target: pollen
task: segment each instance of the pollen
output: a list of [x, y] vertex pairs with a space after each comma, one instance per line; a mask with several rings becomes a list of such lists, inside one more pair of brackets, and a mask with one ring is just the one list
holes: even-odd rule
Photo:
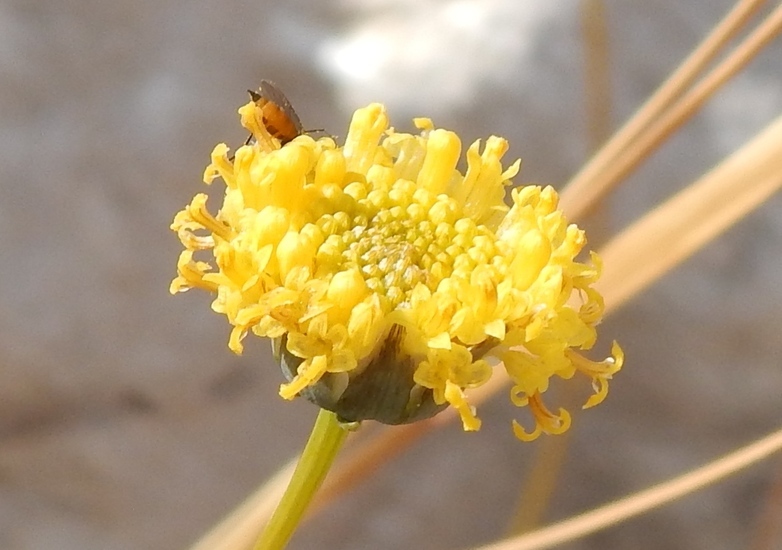
[[589, 360], [584, 353], [596, 343], [603, 302], [593, 286], [600, 274], [600, 259], [593, 253], [585, 263], [577, 260], [587, 243], [584, 232], [565, 220], [552, 187], [523, 186], [507, 190], [519, 170], [518, 160], [503, 168], [508, 142], [496, 136], [471, 144], [464, 153], [460, 137], [424, 118], [413, 121], [419, 132], [411, 135], [391, 129], [385, 107], [376, 103], [355, 112], [342, 148], [331, 139], [300, 135], [282, 144], [268, 135], [254, 101], [240, 108], [242, 124], [256, 137], [230, 157], [227, 145], [217, 145], [203, 177], [208, 184], [219, 178], [225, 182], [225, 195], [215, 214], [208, 210], [206, 195], [200, 194], [177, 215], [172, 226], [183, 246], [171, 292], [199, 288], [215, 294], [212, 309], [226, 317], [232, 328], [228, 347], [240, 354], [247, 334], [270, 339], [287, 381], [279, 390], [285, 399], [302, 396], [350, 421], [373, 419], [388, 423], [416, 422], [450, 406], [458, 412], [466, 430], [477, 430], [481, 425], [468, 391], [487, 382], [495, 368], [504, 368], [513, 383], [512, 402], [530, 411], [531, 432], [514, 420], [513, 431], [522, 440], [563, 432], [571, 424], [568, 412], [551, 413], [542, 400], [552, 378], [588, 377], [596, 391], [584, 407], [594, 406], [606, 397], [609, 379], [623, 366], [623, 351], [615, 344], [608, 360]]

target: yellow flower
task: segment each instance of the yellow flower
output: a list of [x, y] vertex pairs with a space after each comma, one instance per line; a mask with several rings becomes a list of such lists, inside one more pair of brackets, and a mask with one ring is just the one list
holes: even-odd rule
[[622, 352], [616, 344], [608, 360], [592, 362], [576, 351], [592, 348], [603, 309], [601, 296], [592, 288], [600, 273], [600, 260], [594, 253], [586, 264], [574, 260], [586, 243], [583, 231], [568, 223], [557, 208], [558, 196], [551, 187], [526, 186], [511, 190], [511, 207], [505, 204], [506, 187], [519, 170], [519, 160], [504, 170], [500, 160], [509, 146], [504, 139], [490, 136], [482, 150], [478, 141], [466, 150], [466, 172], [457, 171], [462, 145], [456, 133], [434, 127], [429, 119], [415, 119], [419, 135], [394, 132], [383, 106], [375, 103], [355, 112], [343, 148], [330, 139], [302, 135], [283, 146], [265, 130], [253, 101], [241, 108], [242, 124], [254, 134], [254, 142], [239, 148], [232, 160], [224, 143], [215, 148], [204, 178], [208, 184], [218, 176], [226, 183], [224, 202], [215, 216], [206, 210], [206, 196], [199, 193], [171, 224], [184, 246], [171, 292], [197, 287], [216, 293], [213, 309], [225, 315], [233, 327], [228, 347], [239, 354], [247, 332], [272, 339], [274, 352], [288, 380], [279, 391], [286, 400], [301, 395], [349, 421], [373, 419], [394, 425], [432, 416], [449, 405], [458, 410], [467, 431], [481, 427], [464, 391], [484, 384], [491, 376], [491, 364], [501, 360], [513, 382], [512, 401], [520, 406], [528, 405], [536, 424], [530, 433], [514, 421], [514, 431], [522, 440], [566, 430], [569, 424], [568, 413], [551, 414], [541, 400], [551, 377], [569, 378], [578, 373], [592, 378], [596, 393], [585, 406], [594, 406], [606, 396], [608, 379], [622, 367]]

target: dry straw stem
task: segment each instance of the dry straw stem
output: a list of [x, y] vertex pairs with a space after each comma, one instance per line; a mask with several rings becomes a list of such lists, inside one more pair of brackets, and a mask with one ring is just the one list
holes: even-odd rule
[[[589, 152], [596, 151], [611, 136], [613, 103], [611, 89], [611, 50], [607, 11], [604, 0], [580, 0], [578, 5], [581, 39], [583, 46], [583, 91], [586, 126], [585, 141]], [[506, 527], [505, 536], [509, 537], [532, 531], [543, 523], [551, 502], [557, 491], [570, 449], [574, 431], [569, 430], [557, 437], [541, 437], [532, 450], [533, 455], [519, 485], [516, 501]], [[603, 242], [609, 230], [605, 205], [599, 205], [591, 211], [593, 216], [589, 236], [591, 243]], [[573, 418], [580, 402], [577, 385], [565, 384], [560, 387], [556, 398], [566, 410], [572, 411]]]
[[595, 287], [603, 292], [607, 309], [612, 311], [674, 267], [763, 202], [782, 186], [782, 115], [758, 136], [699, 180], [636, 222], [606, 245], [601, 253], [606, 269]]
[[349, 432], [339, 420], [336, 413], [323, 409], [319, 409], [315, 423], [283, 495], [253, 547], [254, 550], [277, 550], [286, 547], [308, 509], [311, 502], [332, 467], [333, 462], [343, 445]]
[[[401, 426], [383, 427], [373, 436], [365, 437], [352, 448], [343, 461], [338, 461], [313, 499], [307, 515], [302, 523], [313, 516], [325, 506], [354, 487], [361, 484], [369, 476], [431, 431], [459, 419], [458, 413], [450, 407], [433, 418], [426, 421]], [[189, 550], [247, 550], [251, 549], [261, 530], [270, 517], [286, 488], [295, 468], [298, 456], [288, 462], [270, 479], [192, 546]], [[486, 400], [507, 385], [508, 379], [499, 369], [495, 369], [492, 378], [484, 385], [474, 390], [470, 395], [470, 402], [477, 405]], [[357, 439], [366, 433], [362, 430], [353, 436]]]
[[580, 4], [581, 32], [585, 44], [584, 53], [584, 88], [585, 110], [587, 119], [586, 130], [587, 137], [586, 141], [592, 151], [596, 150], [611, 133], [611, 89], [610, 50], [606, 9], [603, 0], [582, 0]]
[[680, 497], [712, 484], [773, 454], [782, 450], [782, 429], [698, 469], [631, 496], [530, 534], [474, 549], [475, 550], [541, 550], [576, 539], [673, 501]]
[[607, 191], [629, 174], [671, 135], [697, 112], [711, 95], [744, 67], [767, 45], [782, 31], [782, 4], [774, 11], [742, 44], [705, 77], [691, 90], [664, 113], [635, 141], [630, 144], [620, 157], [600, 174], [600, 186], [596, 185], [591, 188], [601, 187]]
[[[605, 270], [599, 282], [605, 297], [607, 310], [615, 311], [625, 300], [635, 295], [764, 201], [782, 186], [782, 115], [758, 136], [698, 181], [637, 222], [607, 245], [601, 254], [605, 262]], [[603, 529], [672, 501], [739, 471], [782, 450], [782, 434], [781, 430], [704, 467], [619, 501], [537, 531], [476, 550], [541, 550]]]
[[749, 550], [778, 550], [777, 542], [782, 541], [782, 460], [777, 464], [777, 473], [767, 493], [763, 507], [755, 527], [755, 535], [749, 547]]
[[744, 0], [739, 2], [662, 85], [590, 160], [570, 181], [562, 195], [561, 206], [574, 220], [580, 218], [605, 195], [616, 182], [602, 177], [603, 173], [622, 156], [628, 146], [647, 130], [650, 124], [659, 119], [662, 113], [666, 111], [715, 57], [723, 47], [741, 28], [754, 13], [764, 4], [766, 0]]
[[[614, 311], [626, 300], [639, 293], [764, 201], [782, 185], [782, 116], [762, 133], [700, 180], [620, 234], [601, 252], [605, 265], [600, 284], [606, 303], [606, 314]], [[386, 429], [367, 445], [377, 446], [383, 452], [371, 455], [388, 461], [425, 433], [458, 417], [449, 409], [426, 423]], [[381, 465], [365, 458], [354, 461], [351, 457], [337, 465], [332, 473], [338, 479], [349, 479], [354, 485]], [[487, 384], [475, 390], [470, 396], [471, 402], [478, 405], [506, 385], [508, 381], [500, 369], [495, 369], [495, 374]], [[343, 484], [338, 488], [332, 485], [330, 475], [317, 499], [322, 506], [324, 500], [333, 498], [349, 487]], [[361, 447], [355, 451], [363, 456]]]
[[[606, 313], [611, 312], [655, 281], [672, 268], [760, 204], [782, 185], [782, 116], [749, 144], [730, 157], [701, 179], [637, 222], [610, 242], [602, 252], [606, 267], [600, 281], [606, 304]], [[321, 507], [364, 479], [381, 465], [380, 457], [387, 462], [431, 430], [455, 419], [457, 415], [450, 409], [430, 421], [383, 430], [378, 436], [358, 447], [347, 460], [337, 464], [313, 502], [313, 508]], [[292, 469], [289, 465], [201, 541], [192, 550], [238, 550], [250, 548], [258, 530], [268, 518], [284, 488]], [[471, 402], [479, 404], [505, 386], [508, 379], [496, 368], [495, 374], [489, 382], [471, 394]]]
[[276, 474], [265, 483], [262, 487], [249, 497], [227, 517], [208, 532], [190, 550], [234, 550], [251, 548], [258, 536], [262, 527], [268, 520], [289, 483], [299, 458], [295, 457], [279, 469]]
[[[646, 287], [696, 250], [728, 225], [759, 204], [772, 192], [774, 166], [764, 161], [765, 170], [757, 167], [740, 174], [732, 183], [739, 182], [741, 188], [726, 200], [725, 187], [730, 187], [723, 170], [730, 169], [735, 178], [737, 167], [745, 165], [748, 159], [762, 157], [768, 160], [768, 155], [755, 146], [742, 150], [745, 160], [730, 159], [710, 174], [720, 173], [714, 194], [722, 197], [723, 203], [734, 202], [729, 212], [720, 211], [701, 220], [689, 213], [690, 224], [683, 224], [673, 240], [668, 236], [668, 242], [690, 243], [689, 248], [678, 248], [667, 258], [664, 270], [656, 266], [660, 263], [644, 245], [656, 242], [635, 225], [608, 245], [604, 251], [605, 271], [602, 280], [607, 313]], [[387, 462], [429, 431], [455, 419], [457, 415], [450, 410], [427, 422], [381, 430], [379, 435], [359, 446], [343, 461], [337, 464], [313, 502], [313, 509], [323, 506], [370, 474], [380, 466], [379, 455]], [[194, 550], [244, 550], [251, 547], [260, 529], [267, 520], [284, 490], [293, 468], [293, 460], [191, 549]], [[747, 19], [762, 3], [745, 1], [739, 4], [709, 37], [704, 44], [711, 43], [709, 49], [702, 46], [684, 63], [694, 66], [693, 75], [710, 59], [705, 50], [717, 48], [736, 32], [729, 30]], [[603, 194], [587, 192], [572, 184], [562, 194], [562, 206], [572, 218], [584, 212]], [[470, 401], [477, 405], [507, 385], [507, 378], [496, 368], [495, 374], [489, 382], [471, 393]], [[669, 87], [668, 100], [656, 99], [658, 106], [653, 109], [647, 104], [641, 109], [659, 114], [660, 105], [668, 107], [681, 92], [673, 89], [671, 78], [663, 88]], [[649, 123], [635, 121], [636, 130], [629, 132], [626, 127], [619, 133], [636, 134], [648, 128]], [[624, 286], [606, 281], [622, 281], [628, 272], [633, 275], [633, 282], [624, 281]], [[711, 180], [707, 175], [698, 183], [707, 192]], [[680, 68], [675, 74], [681, 82], [690, 83], [693, 77], [682, 77]], [[751, 179], [762, 171], [764, 175], [756, 186]], [[624, 249], [633, 250], [634, 256], [619, 254]], [[773, 149], [768, 138], [764, 140], [764, 148]], [[775, 133], [779, 133], [779, 123], [774, 123]], [[778, 144], [775, 156], [782, 158]], [[685, 190], [678, 198], [691, 196]], [[635, 239], [625, 236], [630, 232], [635, 232]], [[700, 230], [701, 222], [710, 229]], [[680, 218], [683, 211], [678, 207], [668, 211], [680, 210]], [[660, 217], [661, 208], [653, 214]], [[776, 175], [782, 173], [777, 164]], [[626, 142], [617, 151], [625, 150]], [[600, 181], [589, 184], [600, 186]], [[761, 46], [771, 39], [765, 38]], [[777, 144], [782, 142], [777, 134]], [[639, 264], [639, 256], [645, 260]], [[735, 70], [724, 73], [732, 75]], [[769, 135], [771, 128], [763, 134]]]

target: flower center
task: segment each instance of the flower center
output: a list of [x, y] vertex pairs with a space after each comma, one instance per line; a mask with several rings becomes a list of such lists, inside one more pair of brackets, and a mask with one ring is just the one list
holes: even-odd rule
[[355, 239], [343, 254], [346, 263], [357, 267], [364, 276], [368, 287], [374, 292], [387, 297], [391, 306], [395, 307], [405, 300], [409, 292], [419, 283], [427, 284], [427, 271], [422, 267], [425, 251], [408, 240], [414, 230], [410, 220], [399, 220], [389, 225], [376, 225], [368, 227], [355, 227], [351, 233]]

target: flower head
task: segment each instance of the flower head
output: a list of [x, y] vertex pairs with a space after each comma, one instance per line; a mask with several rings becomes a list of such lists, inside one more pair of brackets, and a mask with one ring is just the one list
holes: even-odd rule
[[184, 246], [171, 292], [197, 287], [217, 294], [212, 309], [225, 315], [233, 327], [228, 347], [240, 354], [243, 339], [249, 332], [272, 339], [274, 352], [288, 380], [279, 390], [284, 399], [302, 395], [350, 422], [372, 418], [392, 425], [428, 417], [450, 405], [459, 411], [465, 430], [477, 430], [480, 424], [464, 390], [482, 385], [491, 377], [492, 363], [501, 360], [513, 383], [512, 402], [530, 408], [536, 424], [530, 433], [514, 422], [514, 431], [522, 440], [566, 430], [569, 424], [568, 412], [551, 413], [541, 401], [552, 377], [569, 378], [578, 373], [591, 378], [596, 392], [585, 406], [594, 406], [606, 396], [608, 379], [622, 367], [622, 352], [615, 344], [611, 357], [601, 362], [589, 361], [578, 351], [592, 348], [603, 309], [601, 296], [592, 288], [600, 273], [600, 260], [594, 253], [586, 264], [575, 260], [587, 241], [582, 230], [568, 223], [557, 208], [558, 194], [550, 187], [525, 186], [511, 190], [511, 207], [505, 204], [506, 187], [519, 170], [519, 160], [504, 169], [500, 161], [509, 146], [504, 139], [492, 136], [467, 148], [464, 174], [457, 169], [463, 145], [455, 133], [434, 127], [429, 119], [415, 119], [419, 135], [394, 132], [382, 105], [372, 104], [355, 112], [342, 148], [331, 139], [302, 135], [283, 146], [266, 131], [255, 101], [240, 108], [243, 125], [253, 133], [254, 142], [239, 148], [232, 160], [224, 143], [215, 147], [204, 177], [207, 184], [220, 176], [226, 187], [222, 206], [214, 216], [206, 209], [206, 196], [199, 193], [171, 224]]

